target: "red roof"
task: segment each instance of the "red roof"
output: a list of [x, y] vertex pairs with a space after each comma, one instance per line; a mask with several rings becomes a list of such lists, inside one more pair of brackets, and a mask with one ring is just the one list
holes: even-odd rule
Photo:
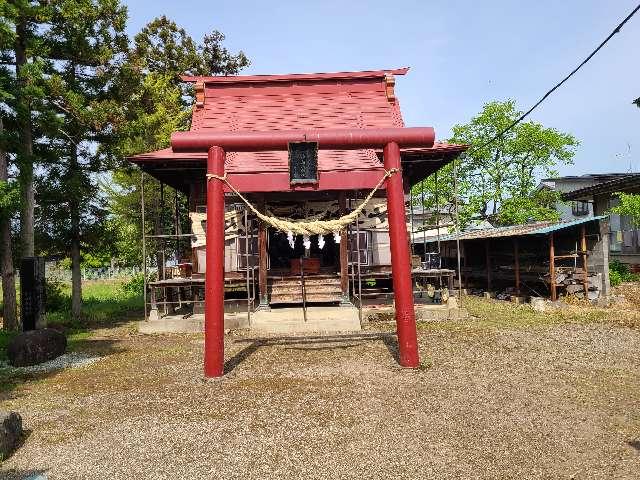
[[[223, 132], [297, 130], [325, 128], [379, 128], [404, 126], [399, 104], [394, 92], [394, 75], [404, 75], [408, 68], [392, 70], [307, 74], [210, 77], [182, 77], [186, 81], [196, 83], [197, 103], [193, 111], [191, 131], [218, 131]], [[374, 150], [319, 150], [318, 155], [318, 168], [322, 184], [322, 172], [348, 172], [360, 171], [362, 175], [371, 176], [373, 184], [377, 183], [383, 168], [378, 156]], [[288, 153], [281, 151], [267, 152], [227, 152], [226, 172], [231, 176], [261, 173], [288, 173]], [[166, 160], [204, 160], [207, 154], [189, 153], [175, 153], [169, 148], [134, 156], [130, 160], [136, 163], [145, 164]], [[435, 144], [432, 154], [444, 145]]]

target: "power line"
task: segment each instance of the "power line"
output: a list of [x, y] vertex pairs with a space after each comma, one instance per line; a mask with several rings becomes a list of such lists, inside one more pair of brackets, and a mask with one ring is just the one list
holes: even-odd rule
[[552, 88], [536, 103], [527, 111], [507, 127], [492, 138], [478, 147], [472, 148], [472, 150], [481, 149], [489, 145], [500, 138], [528, 116], [531, 113], [548, 97], [568, 80], [586, 64], [590, 61], [593, 56], [616, 34], [620, 32], [621, 28], [640, 10], [640, 3], [631, 12], [598, 46], [592, 53], [558, 83]]

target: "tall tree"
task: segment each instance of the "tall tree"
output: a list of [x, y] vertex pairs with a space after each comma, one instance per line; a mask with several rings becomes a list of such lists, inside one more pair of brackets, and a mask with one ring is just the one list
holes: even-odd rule
[[12, 214], [19, 203], [19, 191], [14, 184], [9, 183], [8, 166], [3, 120], [0, 112], [0, 272], [2, 276], [3, 308], [2, 314], [3, 318], [3, 329], [8, 330], [15, 330], [18, 326], [16, 291], [11, 232], [11, 222]]
[[[560, 198], [552, 192], [536, 190], [540, 176], [552, 176], [557, 174], [556, 167], [560, 164], [570, 164], [576, 147], [579, 143], [573, 136], [531, 121], [520, 123], [493, 142], [489, 142], [520, 116], [521, 112], [516, 109], [515, 102], [511, 101], [485, 103], [483, 110], [467, 124], [454, 126], [451, 142], [469, 144], [470, 148], [458, 163], [458, 196], [460, 203], [460, 219], [463, 227], [473, 219], [489, 220], [499, 224], [511, 224], [534, 220], [556, 219], [555, 203]], [[453, 169], [449, 166], [440, 171], [439, 178], [439, 205], [453, 205]], [[424, 183], [425, 206], [433, 208], [436, 203], [436, 187], [433, 177]], [[414, 189], [414, 193], [421, 192], [422, 187], [419, 183]]]
[[[83, 242], [88, 240], [88, 232], [100, 217], [97, 192], [97, 176], [110, 168], [105, 148], [114, 138], [114, 125], [119, 119], [119, 105], [111, 96], [109, 91], [127, 48], [127, 38], [124, 32], [127, 16], [126, 9], [116, 0], [57, 0], [52, 3], [53, 8], [49, 28], [44, 37], [49, 45], [48, 96], [51, 107], [57, 110], [57, 127], [51, 121], [51, 148], [59, 151], [59, 162], [47, 165], [49, 179], [57, 179], [49, 185], [58, 188], [57, 197], [50, 189], [48, 199], [43, 198], [43, 205], [57, 198], [56, 208], [66, 216], [65, 222], [50, 223], [55, 229], [49, 233], [68, 242], [72, 268], [72, 314], [75, 319], [81, 316], [82, 295], [81, 276], [81, 253]], [[44, 206], [43, 212], [52, 212]], [[40, 217], [44, 221], [49, 217], [44, 215]]]
[[[172, 131], [189, 129], [193, 99], [191, 86], [180, 81], [180, 75], [227, 75], [236, 74], [250, 63], [243, 51], [234, 54], [222, 45], [226, 37], [216, 30], [204, 37], [200, 45], [182, 28], [164, 15], [153, 20], [136, 35], [116, 85], [123, 108], [123, 120], [118, 126], [118, 143], [113, 145], [112, 156], [121, 159], [140, 153], [168, 147]], [[138, 211], [140, 203], [140, 171], [124, 163], [104, 185], [104, 190], [108, 196], [110, 209], [113, 213], [111, 221], [118, 236], [117, 242], [121, 256], [125, 261], [141, 260], [139, 244], [142, 232], [140, 218], [132, 213]], [[161, 202], [160, 188], [156, 182], [147, 182], [145, 188], [145, 206], [150, 218], [157, 220], [149, 222], [147, 234], [160, 234], [169, 225], [173, 216], [173, 200], [178, 193], [165, 187], [165, 203]], [[150, 255], [155, 255], [160, 267], [159, 249], [152, 246], [148, 249]], [[184, 202], [178, 199], [179, 210], [184, 210]]]
[[35, 255], [34, 244], [34, 212], [35, 208], [34, 169], [33, 102], [37, 101], [41, 92], [38, 83], [42, 76], [42, 56], [46, 54], [46, 46], [42, 40], [42, 24], [47, 21], [50, 11], [49, 1], [16, 0], [11, 2], [3, 2], [1, 14], [11, 26], [13, 33], [13, 58], [8, 61], [15, 67], [14, 107], [17, 121], [16, 129], [20, 138], [17, 151], [17, 163], [19, 167], [19, 178], [22, 195], [21, 228], [21, 244], [22, 256], [31, 256]]

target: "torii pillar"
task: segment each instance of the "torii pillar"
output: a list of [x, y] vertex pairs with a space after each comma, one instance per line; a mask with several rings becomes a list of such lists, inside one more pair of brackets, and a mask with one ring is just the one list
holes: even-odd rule
[[[205, 305], [204, 377], [219, 377], [223, 375], [224, 365], [224, 248], [225, 213], [224, 185], [222, 180], [207, 176], [207, 210], [206, 243]], [[207, 173], [221, 177], [224, 175], [225, 151], [220, 147], [214, 146], [208, 149], [207, 168]]]
[[384, 166], [387, 171], [397, 168], [398, 172], [388, 178], [386, 187], [387, 195], [387, 210], [389, 229], [393, 288], [394, 292], [396, 327], [399, 352], [399, 363], [404, 367], [415, 368], [419, 367], [419, 359], [414, 304], [409, 243], [407, 232], [400, 150], [397, 143], [391, 142], [384, 147]]
[[399, 362], [403, 367], [414, 368], [419, 367], [419, 360], [413, 298], [413, 290], [401, 168], [400, 145], [406, 148], [433, 146], [435, 135], [432, 127], [416, 128], [355, 129], [260, 132], [175, 132], [172, 136], [172, 147], [174, 151], [208, 151], [207, 168], [207, 244], [205, 290], [205, 338], [204, 369], [206, 377], [219, 377], [223, 375], [224, 365], [224, 183], [222, 179], [224, 173], [225, 151], [252, 151], [287, 150], [290, 142], [315, 141], [320, 149], [353, 149], [384, 148], [384, 168], [397, 171], [387, 179], [387, 198], [393, 281], [399, 354]]

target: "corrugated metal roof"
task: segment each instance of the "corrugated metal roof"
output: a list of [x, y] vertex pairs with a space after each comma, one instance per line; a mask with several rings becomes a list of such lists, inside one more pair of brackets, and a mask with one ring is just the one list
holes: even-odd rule
[[[605, 216], [597, 216], [566, 222], [540, 222], [521, 225], [498, 227], [487, 229], [462, 232], [458, 235], [454, 234], [445, 235], [440, 237], [440, 241], [481, 239], [490, 238], [497, 238], [530, 235], [539, 235], [548, 234], [552, 232], [569, 228], [586, 223], [598, 221], [607, 217]], [[437, 241], [437, 237], [432, 237], [425, 240], [429, 243]]]

